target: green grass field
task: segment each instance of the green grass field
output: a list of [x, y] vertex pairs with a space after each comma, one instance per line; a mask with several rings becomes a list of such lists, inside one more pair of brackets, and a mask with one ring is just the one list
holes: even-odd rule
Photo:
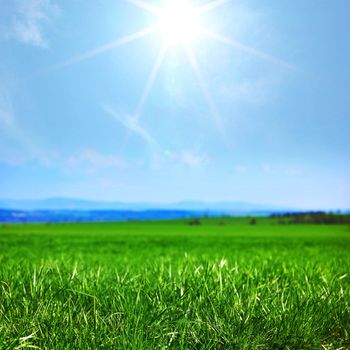
[[0, 349], [294, 349], [350, 349], [350, 230], [348, 226], [298, 225], [278, 225], [269, 219], [258, 219], [257, 225], [249, 225], [249, 219], [205, 219], [200, 226], [190, 226], [183, 221], [88, 224], [3, 225], [0, 229]]

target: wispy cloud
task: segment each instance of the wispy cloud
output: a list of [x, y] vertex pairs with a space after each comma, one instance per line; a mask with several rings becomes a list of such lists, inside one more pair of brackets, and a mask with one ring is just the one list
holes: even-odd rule
[[303, 174], [303, 170], [299, 167], [291, 165], [292, 166], [288, 166], [285, 170], [285, 174], [289, 176], [299, 176]]
[[124, 127], [133, 133], [141, 137], [144, 141], [150, 145], [156, 145], [156, 142], [154, 138], [141, 126], [137, 117], [129, 117], [125, 115], [122, 115], [118, 113], [110, 106], [106, 104], [102, 104], [101, 106], [103, 110]]
[[261, 166], [264, 173], [271, 173], [273, 169], [272, 170], [272, 166], [268, 163], [263, 163]]
[[198, 167], [209, 163], [209, 158], [207, 155], [195, 153], [191, 151], [181, 151], [177, 156], [177, 160], [187, 166], [192, 167]]
[[51, 151], [44, 147], [37, 145], [37, 140], [31, 132], [22, 126], [16, 114], [16, 109], [13, 102], [14, 98], [11, 92], [11, 88], [7, 86], [0, 86], [0, 162], [15, 165], [19, 165], [34, 159], [38, 160], [42, 164], [48, 165], [51, 163], [52, 153]]
[[4, 129], [5, 128], [7, 129], [14, 128], [15, 121], [14, 116], [13, 107], [11, 99], [9, 95], [4, 93], [0, 91], [0, 128]]
[[292, 164], [284, 163], [280, 164], [274, 164], [266, 163], [266, 162], [261, 164], [261, 168], [264, 173], [267, 174], [272, 174], [282, 176], [295, 177], [303, 175], [303, 170], [300, 166]]
[[93, 148], [86, 148], [78, 153], [67, 158], [65, 163], [70, 167], [79, 168], [88, 168], [92, 172], [103, 169], [110, 168], [123, 168], [126, 166], [126, 162], [118, 156], [109, 154], [104, 154], [99, 152]]
[[172, 151], [169, 150], [161, 153], [159, 152], [154, 152], [152, 159], [152, 167], [155, 169], [160, 169], [164, 165], [181, 165], [190, 168], [197, 168], [201, 167], [210, 163], [210, 158], [207, 154], [202, 154], [198, 152], [190, 150]]
[[3, 91], [0, 88], [0, 132], [2, 136], [21, 144], [26, 143], [27, 139], [22, 131], [19, 127], [15, 117], [15, 113], [11, 95], [7, 91]]
[[43, 48], [47, 47], [48, 43], [44, 34], [44, 29], [59, 12], [59, 6], [52, 0], [13, 0], [15, 1], [10, 1], [6, 4], [1, 4], [2, 10], [2, 14], [0, 14], [1, 28], [0, 28], [4, 36], [10, 39], [14, 39], [25, 44]]
[[235, 166], [234, 169], [236, 173], [242, 174], [246, 174], [248, 170], [248, 168], [246, 166], [239, 164]]
[[23, 138], [19, 129], [16, 124], [13, 107], [11, 99], [8, 94], [0, 91], [0, 136], [1, 143], [7, 140], [1, 147], [0, 154], [0, 162], [9, 164], [14, 165], [18, 164], [22, 162], [24, 158], [23, 157], [19, 157], [18, 152], [14, 152], [13, 147], [9, 147], [9, 140], [21, 143]]
[[273, 87], [277, 82], [271, 80], [265, 79], [258, 79], [254, 80], [247, 80], [237, 83], [233, 83], [221, 85], [218, 90], [221, 95], [225, 98], [237, 102], [246, 103], [259, 105], [264, 104], [268, 102], [273, 99]]

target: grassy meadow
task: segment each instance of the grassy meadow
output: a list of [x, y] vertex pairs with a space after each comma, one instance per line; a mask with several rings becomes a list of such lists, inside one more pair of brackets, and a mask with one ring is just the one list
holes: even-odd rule
[[44, 224], [2, 225], [0, 229], [0, 349], [350, 349], [350, 228], [346, 225], [278, 225], [274, 219], [258, 218], [256, 225], [250, 225], [250, 218], [215, 219], [203, 219], [201, 225], [189, 225], [188, 220], [149, 222], [71, 224]]

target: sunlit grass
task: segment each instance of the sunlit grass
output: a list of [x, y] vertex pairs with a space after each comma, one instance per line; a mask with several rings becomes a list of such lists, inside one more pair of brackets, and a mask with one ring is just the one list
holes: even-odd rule
[[248, 225], [248, 220], [206, 220], [202, 226], [189, 226], [183, 222], [59, 225], [26, 225], [1, 227], [0, 232], [1, 256], [0, 333], [2, 349], [26, 348], [57, 349], [167, 349], [328, 349], [349, 348], [350, 316], [349, 312], [350, 292], [349, 264], [350, 232], [347, 226], [280, 226], [261, 221], [255, 226]]

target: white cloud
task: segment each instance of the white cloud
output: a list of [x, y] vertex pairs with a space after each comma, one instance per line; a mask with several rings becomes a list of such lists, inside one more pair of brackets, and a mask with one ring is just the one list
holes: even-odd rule
[[15, 114], [12, 98], [8, 92], [0, 86], [0, 162], [13, 165], [17, 165], [27, 161], [33, 158], [37, 152], [30, 137], [26, 134], [18, 124]]
[[101, 178], [99, 181], [99, 183], [102, 187], [107, 188], [109, 188], [113, 186], [114, 184], [115, 186], [114, 180], [110, 178]]
[[2, 93], [0, 93], [0, 128], [4, 128], [8, 129], [10, 128], [14, 128], [15, 122], [13, 108], [12, 102], [8, 94]]
[[87, 168], [92, 173], [99, 169], [108, 168], [123, 168], [126, 166], [126, 162], [122, 159], [114, 155], [109, 154], [105, 154], [99, 153], [96, 149], [92, 148], [86, 148], [77, 154], [69, 157], [66, 160], [67, 165], [74, 167], [82, 167]]
[[301, 168], [292, 165], [288, 166], [285, 170], [285, 174], [289, 176], [299, 176], [303, 174], [303, 172]]
[[275, 164], [271, 165], [270, 163], [262, 163], [261, 166], [263, 172], [267, 174], [271, 174], [272, 173], [276, 175], [284, 176], [286, 175], [292, 177], [294, 177], [299, 176], [303, 174], [303, 170], [298, 166], [291, 164]]
[[272, 166], [268, 163], [263, 163], [262, 165], [262, 169], [264, 173], [271, 173], [272, 171]]
[[236, 165], [234, 169], [236, 170], [234, 171], [240, 174], [244, 174], [247, 173], [248, 170], [246, 166], [242, 165]]
[[53, 17], [54, 17], [59, 13], [59, 9], [53, 0], [17, 0], [7, 1], [0, 4], [2, 11], [0, 15], [0, 20], [1, 24], [0, 28], [2, 35], [0, 36], [10, 39], [14, 39], [25, 44], [44, 48], [48, 46], [48, 44], [44, 34], [44, 30], [47, 25], [51, 23]]
[[190, 151], [182, 151], [178, 156], [178, 161], [183, 164], [190, 167], [198, 167], [207, 164], [209, 161], [209, 157], [205, 155], [194, 153]]
[[0, 80], [0, 162], [3, 163], [13, 165], [20, 165], [27, 162], [35, 160], [44, 165], [51, 165], [53, 158], [57, 158], [53, 152], [42, 145], [38, 136], [30, 127], [28, 123], [24, 123], [26, 115], [19, 115], [14, 102], [16, 101], [15, 92], [17, 90], [16, 86], [8, 81], [10, 79]]
[[191, 168], [197, 168], [206, 165], [210, 163], [210, 159], [207, 155], [192, 151], [188, 150], [184, 150], [175, 152], [168, 151], [161, 153], [154, 153], [152, 160], [152, 166], [154, 169], [158, 169], [162, 167], [165, 163], [167, 165], [172, 164], [185, 166]]
[[252, 104], [262, 104], [266, 103], [273, 98], [272, 93], [272, 88], [275, 82], [264, 79], [259, 79], [257, 80], [246, 80], [239, 83], [226, 84], [222, 85], [219, 89], [220, 94], [225, 98], [232, 100], [236, 102], [240, 102]]

